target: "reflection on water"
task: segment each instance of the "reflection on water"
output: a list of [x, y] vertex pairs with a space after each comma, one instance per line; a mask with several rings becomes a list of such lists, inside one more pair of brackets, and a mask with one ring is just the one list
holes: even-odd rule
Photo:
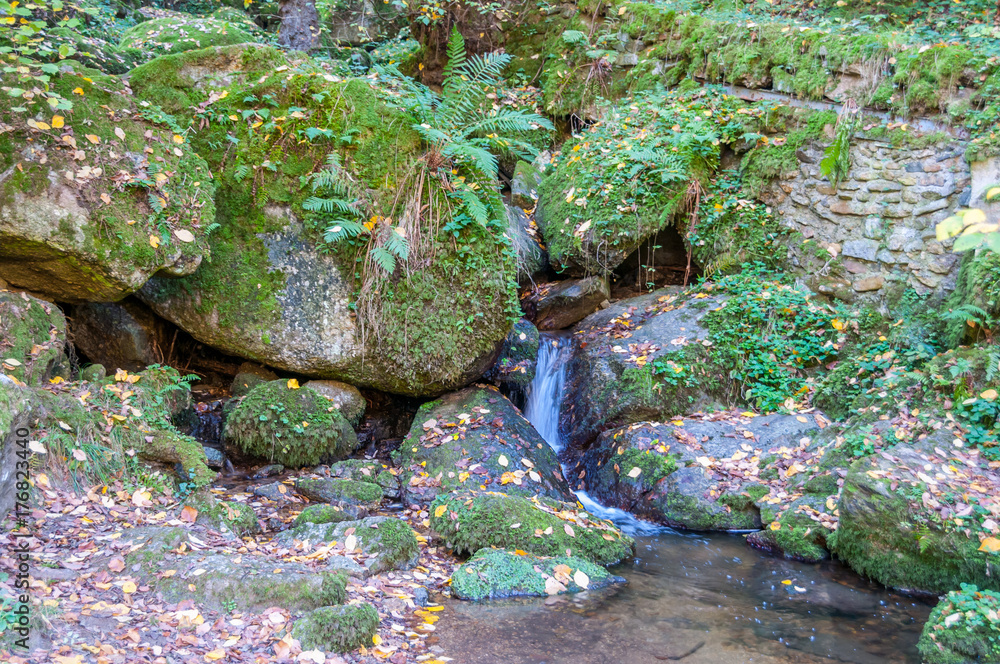
[[707, 664], [851, 662], [861, 664], [920, 662], [914, 646], [931, 607], [925, 603], [869, 585], [838, 563], [811, 565], [769, 557], [746, 546], [741, 537], [732, 535], [688, 535], [666, 530], [657, 535], [638, 537], [636, 559], [611, 570], [629, 580], [629, 586], [598, 592], [544, 599], [479, 603], [451, 601], [435, 632], [444, 653], [460, 663], [551, 664], [640, 664], [679, 661], [689, 664]]

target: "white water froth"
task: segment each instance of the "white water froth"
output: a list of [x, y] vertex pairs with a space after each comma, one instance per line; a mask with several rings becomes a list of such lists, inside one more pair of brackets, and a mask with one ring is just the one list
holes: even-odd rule
[[[573, 350], [572, 339], [568, 337], [543, 334], [540, 340], [535, 375], [528, 389], [524, 416], [559, 457], [566, 446], [559, 431], [559, 417], [565, 382], [566, 366]], [[602, 506], [583, 491], [574, 491], [575, 495], [587, 511], [602, 519], [610, 520], [629, 535], [653, 535], [673, 530], [643, 521], [620, 509]], [[566, 477], [566, 468], [562, 474]]]

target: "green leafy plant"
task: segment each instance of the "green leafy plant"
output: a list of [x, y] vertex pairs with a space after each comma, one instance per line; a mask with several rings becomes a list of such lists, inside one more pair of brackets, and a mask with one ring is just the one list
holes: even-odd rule
[[834, 188], [843, 180], [850, 171], [850, 145], [858, 126], [860, 118], [859, 108], [853, 99], [849, 99], [844, 105], [836, 125], [834, 142], [827, 147], [820, 163], [820, 169], [823, 175], [829, 179]]

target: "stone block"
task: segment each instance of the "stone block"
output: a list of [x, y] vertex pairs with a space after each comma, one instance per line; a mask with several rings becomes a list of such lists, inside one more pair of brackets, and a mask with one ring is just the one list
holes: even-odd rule
[[919, 216], [947, 208], [949, 205], [949, 201], [945, 198], [942, 199], [931, 201], [925, 204], [914, 207], [912, 212], [914, 216]]
[[920, 202], [922, 199], [918, 191], [916, 191], [912, 188], [908, 188], [902, 192], [902, 200], [907, 203], [914, 204]]
[[876, 258], [878, 262], [891, 265], [896, 263], [897, 261], [894, 255], [889, 251], [885, 249], [881, 249], [878, 253]]
[[923, 167], [920, 163], [910, 162], [905, 167], [905, 171], [909, 173], [916, 173], [923, 172]]
[[902, 204], [890, 205], [884, 206], [880, 211], [882, 216], [895, 219], [909, 218], [913, 212], [913, 206], [901, 203]]
[[835, 214], [843, 215], [862, 216], [876, 213], [874, 206], [866, 205], [855, 202], [843, 201], [838, 201], [829, 206], [830, 211]]
[[896, 181], [900, 184], [904, 186], [912, 186], [916, 184], [917, 180], [914, 176], [910, 175], [905, 175], [897, 178]]
[[870, 181], [867, 186], [868, 191], [875, 192], [893, 192], [902, 190], [902, 185], [896, 182], [883, 179]]
[[866, 170], [855, 174], [853, 179], [863, 182], [869, 182], [877, 179], [879, 175], [875, 172], [870, 170]]
[[906, 245], [914, 240], [920, 240], [919, 233], [915, 229], [906, 227], [896, 227], [890, 235], [886, 243], [887, 248], [892, 251], [902, 251]]
[[876, 261], [879, 244], [876, 240], [849, 240], [844, 243], [843, 248], [843, 255], [848, 257], [861, 259], [872, 262]]
[[860, 274], [866, 272], [869, 268], [863, 264], [853, 260], [845, 260], [844, 265], [845, 269], [851, 274]]
[[873, 275], [860, 278], [854, 281], [853, 287], [856, 292], [869, 292], [879, 290], [885, 285], [885, 278], [881, 275]]
[[865, 238], [876, 240], [881, 239], [885, 233], [884, 225], [880, 219], [876, 217], [865, 219], [863, 234]]

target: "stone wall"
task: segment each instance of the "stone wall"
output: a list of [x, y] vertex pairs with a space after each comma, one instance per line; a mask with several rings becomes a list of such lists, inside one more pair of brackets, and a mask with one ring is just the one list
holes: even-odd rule
[[[889, 292], [902, 292], [894, 286], [911, 287], [921, 293], [945, 293], [954, 288], [960, 258], [935, 238], [935, 225], [960, 207], [969, 204], [973, 173], [964, 158], [965, 143], [950, 139], [929, 147], [896, 146], [884, 141], [858, 138], [851, 145], [851, 168], [846, 180], [835, 189], [819, 170], [825, 142], [809, 143], [797, 151], [799, 168], [784, 174], [762, 192], [761, 199], [772, 207], [784, 224], [838, 256], [818, 274], [806, 275], [808, 284], [820, 292], [851, 300], [860, 294], [880, 300]], [[803, 267], [810, 264], [804, 255], [810, 244], [790, 247], [792, 265]]]

